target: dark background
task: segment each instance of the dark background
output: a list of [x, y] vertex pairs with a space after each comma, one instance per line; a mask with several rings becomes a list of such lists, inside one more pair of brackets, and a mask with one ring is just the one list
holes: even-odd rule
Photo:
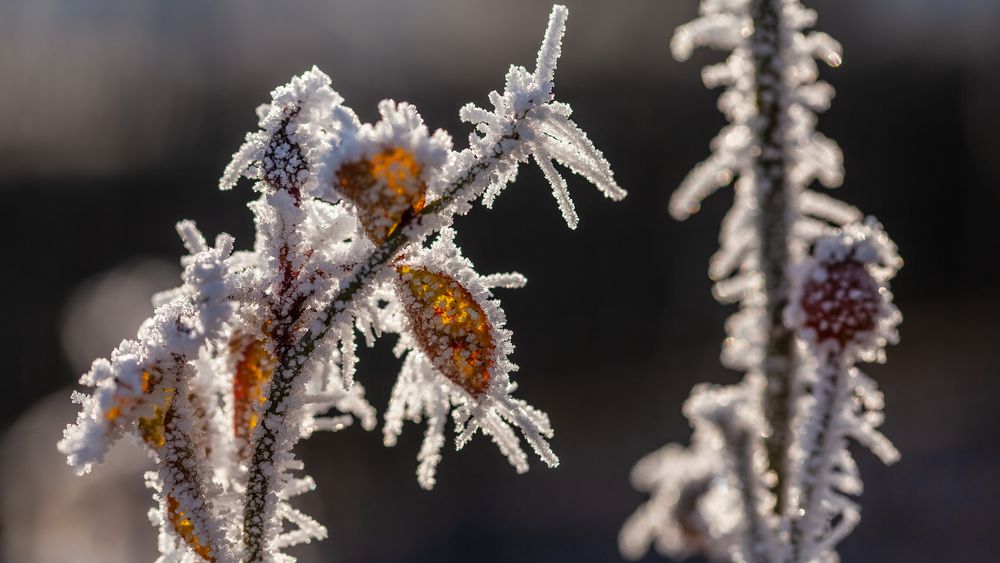
[[[208, 235], [229, 231], [245, 249], [252, 241], [248, 185], [224, 194], [214, 184], [272, 87], [317, 63], [364, 120], [375, 119], [377, 101], [386, 97], [415, 102], [430, 126], [448, 129], [461, 147], [469, 130], [456, 116], [467, 100], [483, 106], [511, 62], [531, 67], [549, 9], [548, 3], [377, 0], [269, 2], [7, 0], [0, 4], [0, 168], [4, 368], [0, 428], [5, 433], [0, 531], [9, 563], [47, 560], [38, 547], [71, 536], [81, 520], [101, 533], [80, 535], [93, 551], [128, 542], [152, 559], [155, 535], [146, 523], [140, 468], [111, 485], [109, 496], [55, 493], [75, 482], [54, 451], [60, 428], [74, 417], [68, 389], [94, 356], [105, 355], [137, 326], [116, 316], [116, 292], [87, 310], [88, 293], [108, 271], [143, 271], [157, 288], [182, 250], [172, 225], [192, 217]], [[708, 142], [725, 121], [715, 108], [717, 94], [700, 85], [700, 67], [721, 55], [704, 51], [682, 65], [669, 58], [671, 30], [696, 16], [696, 0], [606, 2], [574, 0], [556, 83], [557, 96], [574, 107], [576, 120], [605, 153], [630, 197], [615, 205], [576, 176], [569, 180], [582, 222], [577, 232], [566, 229], [539, 171], [528, 166], [491, 212], [479, 206], [457, 223], [461, 245], [483, 273], [517, 269], [531, 280], [525, 289], [500, 293], [514, 336], [521, 396], [551, 414], [562, 466], [550, 471], [534, 458], [532, 471], [519, 477], [482, 436], [457, 455], [448, 445], [434, 492], [421, 491], [413, 476], [422, 428], [409, 424], [397, 448], [382, 448], [380, 433], [355, 428], [309, 439], [297, 449], [320, 487], [299, 502], [331, 530], [331, 539], [293, 551], [304, 561], [478, 563], [618, 562], [616, 537], [622, 521], [646, 498], [629, 487], [628, 474], [636, 459], [669, 441], [686, 441], [689, 433], [679, 408], [696, 381], [733, 382], [740, 377], [717, 362], [725, 317], [733, 310], [714, 303], [705, 271], [732, 193], [724, 189], [684, 224], [665, 212], [670, 192], [708, 151]], [[829, 0], [806, 2], [821, 13], [818, 27], [845, 43], [845, 65], [822, 73], [838, 90], [834, 105], [820, 120], [820, 130], [842, 145], [847, 181], [834, 195], [880, 218], [907, 262], [892, 287], [904, 318], [901, 343], [888, 351], [889, 364], [867, 367], [887, 395], [885, 432], [904, 454], [901, 463], [887, 469], [865, 450], [856, 452], [865, 483], [862, 524], [840, 548], [844, 562], [989, 561], [1000, 548], [995, 516], [1000, 504], [1000, 445], [998, 441], [1000, 270], [996, 218], [1000, 197], [1000, 5], [990, 0]], [[363, 354], [358, 373], [374, 406], [383, 410], [398, 366], [388, 340]], [[115, 495], [138, 495], [140, 502], [119, 515], [111, 510]], [[72, 559], [113, 561], [111, 556], [80, 549]]]

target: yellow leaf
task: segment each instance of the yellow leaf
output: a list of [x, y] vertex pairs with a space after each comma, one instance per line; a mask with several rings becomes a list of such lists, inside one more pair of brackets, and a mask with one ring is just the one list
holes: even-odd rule
[[445, 274], [404, 266], [397, 268], [399, 279], [398, 286], [403, 294], [404, 308], [422, 349], [444, 375], [474, 396], [478, 396], [488, 388], [495, 355], [495, 343], [493, 339], [493, 330], [483, 309], [470, 292], [457, 281]]
[[423, 167], [411, 152], [399, 147], [385, 148], [369, 159], [341, 165], [336, 174], [336, 185], [340, 193], [357, 208], [359, 219], [368, 237], [376, 244], [381, 243], [424, 206], [427, 187], [421, 176]]
[[190, 546], [193, 551], [204, 559], [210, 562], [214, 562], [215, 558], [211, 553], [209, 546], [203, 545], [199, 540], [195, 533], [194, 526], [190, 518], [187, 517], [185, 512], [179, 510], [179, 502], [172, 496], [167, 496], [167, 506], [168, 518], [177, 534]]
[[259, 408], [266, 400], [265, 389], [270, 380], [276, 362], [267, 350], [264, 342], [254, 337], [238, 336], [230, 342], [230, 351], [234, 356], [238, 354], [233, 377], [233, 431], [239, 450], [240, 458], [245, 459], [249, 452], [249, 443], [253, 430], [259, 422]]

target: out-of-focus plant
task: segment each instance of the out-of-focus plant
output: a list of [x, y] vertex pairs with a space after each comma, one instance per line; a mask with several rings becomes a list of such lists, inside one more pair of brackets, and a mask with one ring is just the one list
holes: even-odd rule
[[460, 252], [450, 225], [455, 214], [465, 214], [480, 195], [487, 206], [516, 175], [519, 164], [533, 157], [551, 184], [566, 223], [575, 228], [577, 216], [554, 161], [585, 177], [611, 199], [625, 197], [603, 156], [570, 119], [570, 106], [554, 100], [551, 88], [568, 10], [555, 6], [533, 72], [514, 65], [507, 74], [504, 92], [491, 92], [492, 111], [467, 104], [459, 115], [477, 128], [466, 149], [454, 151], [447, 132], [429, 132], [413, 105], [386, 100], [379, 105], [381, 121], [363, 125], [332, 88], [328, 76], [314, 68], [273, 91], [271, 102], [258, 108], [260, 131], [251, 132], [220, 180], [221, 189], [231, 189], [242, 176], [254, 180], [259, 199], [250, 204], [257, 230], [253, 251], [234, 251], [234, 239], [222, 234], [210, 246], [190, 221], [177, 226], [188, 252], [181, 287], [155, 297], [156, 313], [141, 326], [137, 339], [123, 341], [108, 359], [98, 359], [81, 381], [95, 391], [73, 397], [83, 406], [77, 422], [68, 428], [59, 446], [80, 474], [100, 462], [111, 444], [125, 433], [139, 436], [156, 460], [157, 470], [146, 475], [158, 503], [149, 516], [159, 526], [161, 561], [289, 561], [285, 547], [325, 537], [326, 528], [288, 504], [291, 497], [314, 488], [312, 478], [292, 475], [303, 467], [291, 451], [297, 441], [319, 430], [339, 430], [356, 417], [367, 430], [375, 427], [376, 415], [355, 378], [356, 333], [370, 343], [387, 332], [400, 336], [395, 351], [404, 361], [385, 415], [384, 442], [393, 446], [405, 420], [428, 421], [416, 475], [421, 487], [433, 487], [448, 417], [454, 419], [459, 449], [478, 431], [488, 434], [519, 473], [529, 468], [515, 427], [549, 467], [559, 463], [548, 442], [553, 433], [546, 415], [513, 396], [510, 331], [491, 289], [520, 287], [526, 280], [518, 274], [480, 275]]
[[697, 386], [683, 409], [694, 429], [691, 447], [671, 444], [639, 461], [632, 473], [634, 486], [653, 495], [625, 524], [619, 540], [623, 554], [637, 559], [654, 543], [658, 551], [675, 558], [701, 554], [715, 560], [766, 563], [830, 562], [837, 560], [835, 546], [859, 522], [859, 507], [851, 497], [861, 493], [861, 481], [846, 444], [849, 438], [860, 442], [889, 464], [900, 454], [876, 428], [881, 424], [883, 400], [873, 381], [858, 370], [857, 361], [884, 361], [884, 345], [896, 341], [900, 314], [891, 302], [888, 282], [902, 264], [894, 245], [877, 222], [848, 205], [807, 188], [815, 180], [829, 188], [841, 184], [843, 173], [838, 145], [815, 130], [816, 114], [828, 107], [834, 90], [818, 78], [816, 58], [836, 68], [842, 61], [840, 44], [824, 33], [806, 31], [817, 17], [797, 0], [702, 0], [700, 17], [678, 28], [671, 43], [675, 58], [686, 60], [696, 46], [707, 46], [732, 51], [724, 62], [707, 67], [702, 74], [706, 85], [727, 87], [718, 104], [730, 122], [713, 141], [713, 154], [691, 172], [671, 199], [671, 214], [682, 220], [697, 211], [703, 198], [734, 181], [735, 202], [722, 224], [721, 249], [712, 259], [709, 272], [718, 301], [739, 304], [740, 310], [727, 321], [722, 361], [747, 375], [735, 386]]

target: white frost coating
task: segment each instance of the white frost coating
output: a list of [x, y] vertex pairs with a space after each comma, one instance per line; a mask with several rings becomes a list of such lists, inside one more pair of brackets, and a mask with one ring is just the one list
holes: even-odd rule
[[[676, 30], [672, 46], [676, 58], [684, 61], [695, 47], [705, 46], [732, 51], [726, 61], [706, 68], [704, 79], [709, 87], [726, 86], [718, 105], [731, 122], [712, 142], [713, 154], [686, 177], [671, 199], [670, 212], [676, 219], [684, 219], [699, 210], [703, 199], [738, 178], [749, 178], [748, 182], [736, 182], [737, 199], [729, 215], [754, 215], [759, 212], [757, 193], [766, 187], [753, 180], [754, 161], [760, 153], [760, 128], [763, 124], [757, 117], [755, 102], [756, 82], [751, 50], [753, 25], [750, 16], [751, 1], [747, 0], [725, 2], [707, 1], [702, 2], [702, 17]], [[839, 66], [839, 45], [825, 34], [803, 32], [802, 28], [811, 24], [812, 19], [799, 16], [803, 9], [798, 0], [777, 0], [785, 8], [784, 31], [790, 38], [780, 54], [787, 65], [781, 85], [787, 104], [782, 142], [793, 185], [790, 191], [804, 195], [796, 214], [814, 216], [837, 227], [860, 218], [859, 213], [844, 213], [850, 207], [827, 196], [811, 198], [812, 193], [805, 189], [814, 179], [829, 187], [840, 185], [843, 176], [841, 151], [835, 143], [814, 130], [815, 112], [825, 110], [834, 94], [831, 86], [816, 79], [817, 73], [813, 57], [818, 56], [833, 66]], [[756, 268], [754, 252], [734, 251], [727, 247], [756, 247], [759, 235], [753, 220], [745, 220], [743, 228], [724, 231], [718, 262], [725, 262], [728, 268], [713, 268], [712, 277], [718, 281], [741, 268]], [[812, 230], [807, 236], [791, 244], [800, 254], [816, 235]], [[721, 257], [739, 253], [743, 260], [729, 262]]]
[[[345, 361], [341, 352], [334, 350], [328, 363], [321, 364], [307, 384], [304, 399], [304, 415], [302, 423], [303, 438], [317, 431], [340, 431], [351, 424], [356, 417], [367, 432], [373, 430], [377, 422], [376, 411], [365, 397], [365, 389], [359, 382], [350, 382], [344, 374]], [[346, 415], [332, 416], [326, 415], [332, 408]]]
[[[145, 441], [158, 466], [146, 479], [157, 502], [149, 517], [160, 530], [160, 562], [292, 561], [285, 548], [326, 537], [327, 529], [290, 505], [290, 499], [316, 487], [292, 452], [297, 442], [317, 431], [338, 431], [358, 420], [362, 429], [373, 430], [379, 418], [356, 377], [358, 332], [369, 346], [386, 334], [399, 334], [398, 355], [406, 355], [385, 416], [384, 440], [392, 446], [405, 420], [427, 420], [426, 437], [417, 456], [419, 486], [433, 487], [449, 415], [454, 422], [459, 449], [479, 430], [490, 436], [519, 473], [528, 469], [522, 437], [550, 467], [559, 462], [547, 443], [553, 432], [546, 415], [514, 396], [511, 336], [503, 312], [490, 289], [523, 287], [525, 278], [515, 273], [480, 276], [460, 253], [448, 225], [485, 192], [487, 203], [514, 178], [518, 164], [534, 157], [553, 186], [559, 205], [572, 227], [578, 222], [564, 182], [552, 164], [557, 162], [582, 175], [615, 200], [624, 196], [601, 153], [569, 118], [571, 109], [553, 98], [553, 77], [565, 26], [566, 8], [555, 6], [533, 72], [512, 66], [504, 93], [492, 92], [493, 112], [466, 106], [460, 116], [478, 125], [467, 149], [453, 150], [451, 137], [443, 131], [430, 132], [413, 105], [386, 100], [378, 105], [380, 120], [365, 125], [330, 86], [330, 79], [315, 67], [272, 91], [270, 102], [258, 108], [259, 130], [250, 132], [219, 180], [220, 189], [232, 189], [242, 177], [252, 180], [259, 195], [250, 205], [256, 231], [252, 248], [233, 252], [233, 238], [221, 234], [212, 247], [190, 221], [177, 225], [190, 256], [183, 258], [184, 285], [154, 297], [155, 315], [144, 323], [136, 339], [124, 341], [108, 359], [98, 360], [80, 382], [95, 389], [91, 395], [73, 394], [83, 409], [58, 446], [78, 472], [87, 472], [117, 438], [128, 433]], [[432, 295], [444, 302], [419, 302], [402, 286], [409, 267], [446, 282], [454, 294]], [[461, 317], [438, 319], [438, 308], [448, 308], [448, 299], [462, 301]]]
[[[759, 563], [827, 563], [837, 560], [835, 546], [858, 522], [861, 514], [851, 496], [861, 494], [861, 481], [846, 445], [852, 437], [889, 464], [900, 455], [877, 428], [882, 422], [882, 397], [874, 384], [853, 365], [859, 361], [885, 361], [885, 345], [896, 342], [900, 314], [892, 304], [887, 282], [901, 265], [894, 245], [877, 224], [854, 207], [809, 188], [814, 181], [831, 188], [843, 183], [842, 153], [836, 143], [816, 131], [816, 113], [829, 108], [834, 89], [818, 79], [817, 59], [833, 67], [842, 65], [841, 45], [824, 33], [805, 31], [816, 23], [816, 14], [796, 0], [701, 0], [700, 17], [678, 28], [670, 45], [676, 58], [683, 61], [701, 46], [731, 51], [726, 60], [703, 69], [703, 80], [708, 87], [724, 86], [718, 105], [729, 122], [711, 142], [712, 154], [689, 173], [670, 199], [670, 213], [680, 221], [697, 212], [705, 198], [724, 186], [734, 185], [734, 203], [722, 223], [719, 251], [711, 258], [709, 273], [717, 301], [739, 304], [739, 311], [727, 318], [722, 363], [747, 373], [741, 384], [708, 390], [696, 389], [684, 410], [695, 429], [690, 448], [671, 445], [639, 462], [632, 477], [636, 488], [653, 495], [626, 523], [619, 541], [623, 555], [640, 558], [651, 545], [672, 558], [706, 554], [710, 559]], [[710, 502], [721, 487], [728, 490], [729, 505]], [[732, 525], [733, 514], [741, 515], [737, 526]]]

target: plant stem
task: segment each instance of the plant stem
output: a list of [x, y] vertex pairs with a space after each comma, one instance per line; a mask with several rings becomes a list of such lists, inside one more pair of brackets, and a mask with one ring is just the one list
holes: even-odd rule
[[796, 515], [792, 521], [789, 540], [790, 548], [789, 562], [793, 563], [803, 560], [806, 549], [814, 545], [818, 537], [817, 523], [823, 519], [823, 511], [820, 505], [823, 494], [828, 487], [829, 477], [833, 474], [843, 434], [837, 430], [835, 423], [850, 395], [847, 381], [850, 368], [841, 353], [827, 351], [820, 355], [816, 382], [811, 393], [815, 398], [815, 404], [803, 447], [804, 453], [799, 481], [802, 512]]
[[787, 110], [784, 92], [783, 62], [781, 56], [786, 39], [781, 21], [782, 0], [754, 0], [751, 7], [754, 30], [750, 40], [752, 57], [756, 75], [757, 139], [759, 153], [755, 158], [753, 169], [760, 208], [758, 218], [761, 269], [764, 275], [766, 339], [762, 369], [766, 377], [764, 413], [771, 430], [765, 441], [770, 470], [774, 472], [775, 512], [780, 515], [785, 512], [787, 501], [787, 461], [791, 430], [791, 405], [793, 398], [793, 380], [796, 363], [794, 334], [783, 323], [783, 311], [787, 303], [790, 257], [789, 241], [794, 209], [791, 203], [794, 188], [788, 181], [785, 142], [785, 118]]

